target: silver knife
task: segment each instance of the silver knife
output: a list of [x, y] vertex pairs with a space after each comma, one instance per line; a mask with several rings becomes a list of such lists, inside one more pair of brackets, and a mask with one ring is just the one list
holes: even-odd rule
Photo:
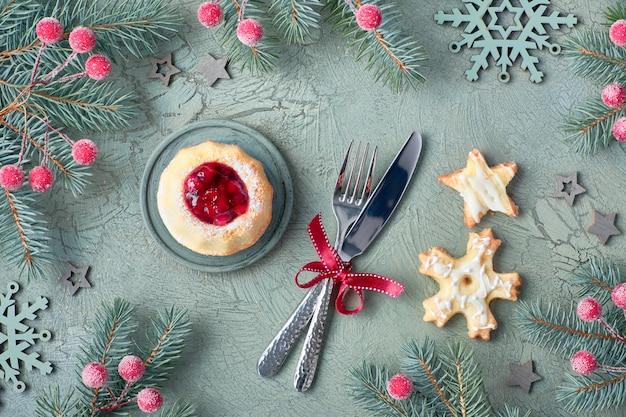
[[[387, 222], [402, 198], [414, 171], [421, 152], [422, 144], [422, 139], [419, 133], [413, 132], [388, 168], [364, 207], [360, 215], [351, 228], [338, 252], [343, 261], [347, 262], [364, 252], [377, 236]], [[301, 392], [306, 391], [312, 384], [320, 355], [324, 332], [325, 324], [332, 292], [333, 285], [328, 285], [325, 292], [318, 295], [316, 302], [316, 309], [303, 346], [294, 378], [294, 387]]]
[[[328, 283], [322, 283], [312, 288], [305, 296], [281, 329], [272, 340], [262, 354], [258, 362], [257, 369], [259, 375], [266, 377], [274, 375], [280, 368], [293, 347], [299, 336], [314, 315], [314, 319], [317, 324], [320, 313], [326, 316], [333, 286]], [[413, 133], [383, 177], [371, 196], [370, 200], [380, 192], [382, 183], [389, 175], [398, 158], [409, 148], [418, 150], [413, 152], [416, 165], [421, 148], [421, 136], [417, 133]], [[362, 215], [367, 210], [370, 204], [369, 199], [362, 211]], [[414, 165], [408, 176], [404, 175], [407, 183], [414, 169]], [[402, 175], [402, 171], [398, 171], [397, 175]], [[321, 323], [323, 332], [324, 319]], [[391, 208], [392, 212], [395, 205]], [[318, 365], [316, 361], [314, 366]], [[406, 165], [406, 161], [402, 162]]]

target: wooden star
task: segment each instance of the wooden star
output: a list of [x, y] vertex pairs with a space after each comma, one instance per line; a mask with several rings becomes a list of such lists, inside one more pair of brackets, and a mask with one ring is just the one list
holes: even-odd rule
[[616, 213], [611, 213], [605, 216], [601, 214], [594, 210], [593, 214], [594, 216], [594, 221], [592, 225], [586, 230], [589, 232], [597, 235], [602, 245], [604, 245], [610, 236], [614, 235], [618, 235], [622, 232], [614, 225], [615, 221]]
[[[586, 192], [586, 189], [579, 185], [577, 177], [578, 172], [574, 172], [567, 177], [565, 177], [558, 175], [555, 176], [557, 184], [557, 187], [552, 197], [559, 198], [564, 198], [569, 205], [572, 206], [574, 202], [575, 197]], [[569, 191], [566, 190], [569, 188]]]
[[[76, 268], [71, 263], [67, 263], [66, 271], [63, 276], [59, 277], [57, 281], [67, 286], [69, 290], [71, 297], [75, 295], [79, 288], [91, 288], [91, 284], [87, 281], [86, 275], [89, 269], [89, 265], [81, 268]], [[78, 278], [77, 282], [73, 282], [72, 278], [75, 273]]]
[[474, 150], [469, 153], [466, 167], [457, 171], [439, 177], [440, 182], [458, 191], [464, 199], [464, 222], [467, 227], [474, 227], [487, 212], [501, 212], [514, 217], [518, 215], [518, 208], [506, 192], [506, 187], [517, 172], [517, 166], [515, 162], [508, 162], [489, 167], [480, 151]]
[[542, 377], [537, 374], [533, 371], [533, 360], [529, 360], [521, 366], [510, 364], [511, 375], [508, 381], [507, 380], [507, 385], [512, 386], [519, 386], [528, 394], [530, 391], [532, 383], [533, 383], [542, 379]]
[[226, 70], [225, 67], [228, 61], [228, 58], [222, 58], [217, 60], [209, 54], [207, 54], [207, 57], [203, 65], [199, 67], [198, 72], [205, 76], [207, 80], [208, 85], [211, 86], [219, 79], [230, 79], [230, 76]]
[[150, 58], [152, 68], [148, 78], [156, 78], [161, 80], [166, 87], [169, 86], [172, 76], [181, 72], [181, 70], [176, 67], [172, 64], [172, 54], [171, 52], [161, 59], [154, 58]]
[[421, 263], [419, 272], [434, 279], [440, 286], [439, 292], [434, 296], [424, 300], [423, 305], [425, 309], [424, 321], [433, 322], [439, 327], [443, 327], [451, 317], [459, 312], [466, 317], [469, 337], [485, 340], [490, 340], [490, 332], [497, 328], [497, 323], [489, 307], [489, 303], [496, 298], [516, 301], [521, 280], [518, 272], [502, 273], [493, 271], [493, 258], [502, 241], [495, 238], [491, 229], [485, 229], [478, 233], [470, 233], [465, 256], [457, 259], [451, 256], [443, 249], [435, 247], [419, 255]]

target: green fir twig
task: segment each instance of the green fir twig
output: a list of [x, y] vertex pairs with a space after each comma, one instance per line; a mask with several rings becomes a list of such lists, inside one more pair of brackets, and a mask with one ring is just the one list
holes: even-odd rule
[[[384, 367], [365, 364], [352, 371], [353, 381], [351, 393], [356, 405], [368, 411], [373, 416], [432, 417], [486, 417], [495, 415], [483, 386], [483, 380], [478, 364], [473, 360], [473, 351], [463, 344], [449, 344], [447, 351], [437, 352], [433, 341], [427, 339], [421, 344], [415, 341], [407, 343], [404, 348], [405, 356], [401, 360], [402, 371], [413, 381], [414, 389], [413, 393], [408, 399], [400, 401], [392, 398], [387, 391], [386, 384], [392, 374]], [[495, 414], [500, 417], [520, 417], [519, 409], [505, 405], [504, 411]], [[530, 411], [523, 416], [530, 417]]]
[[[22, 1], [0, 0], [0, 24], [3, 30], [0, 37], [0, 167], [17, 164], [20, 160], [25, 166], [40, 165], [44, 160], [55, 175], [55, 181], [68, 189], [75, 196], [80, 195], [90, 179], [91, 169], [74, 162], [71, 153], [71, 147], [63, 136], [67, 127], [82, 132], [126, 129], [135, 113], [133, 95], [108, 82], [96, 82], [85, 76], [68, 82], [32, 83], [33, 68], [42, 46], [35, 34], [35, 26], [40, 19], [47, 16], [55, 17], [62, 23], [66, 31], [62, 40], [54, 45], [47, 45], [38, 68], [38, 75], [47, 74], [68, 57], [71, 52], [67, 38], [72, 28], [81, 25], [92, 26], [98, 40], [96, 52], [103, 52], [111, 57], [132, 55], [138, 58], [154, 52], [157, 43], [175, 34], [180, 21], [171, 2], [164, 0], [145, 2], [141, 0], [61, 1], [26, 0]], [[48, 234], [47, 223], [37, 207], [38, 196], [25, 188], [0, 196], [0, 247], [5, 261], [15, 264], [31, 278], [45, 275], [55, 258], [47, 243]], [[85, 56], [74, 60], [58, 74], [58, 78], [81, 73], [84, 69]], [[26, 146], [21, 150], [22, 139]]]
[[[143, 345], [132, 339], [138, 327], [134, 317], [135, 310], [126, 300], [116, 299], [110, 304], [105, 304], [97, 311], [91, 332], [92, 336], [91, 340], [83, 340], [77, 374], [79, 382], [64, 395], [58, 387], [43, 392], [37, 401], [36, 416], [41, 417], [98, 417], [111, 401], [111, 393], [125, 392], [127, 402], [117, 408], [116, 412], [127, 412], [135, 406], [132, 400], [143, 387], [158, 387], [168, 376], [180, 357], [185, 346], [190, 329], [190, 325], [185, 310], [173, 308], [160, 313], [157, 317], [152, 319], [152, 326]], [[134, 353], [144, 354], [146, 368], [144, 374], [140, 380], [130, 385], [119, 376], [117, 369], [121, 359], [125, 356]], [[106, 366], [109, 376], [106, 387], [93, 389], [86, 386], [80, 380], [80, 372], [83, 366], [90, 362], [99, 362]], [[163, 408], [158, 415], [162, 417], [196, 417], [194, 409], [189, 403], [177, 400], [171, 406]]]
[[[530, 303], [520, 302], [515, 319], [523, 334], [531, 343], [542, 346], [569, 361], [573, 354], [581, 350], [586, 350], [594, 354], [599, 364], [607, 364], [612, 367], [619, 368], [626, 366], [626, 345], [622, 337], [610, 331], [598, 320], [586, 323], [577, 316], [577, 305], [573, 302], [565, 306], [549, 303], [543, 306], [541, 302]], [[563, 403], [566, 410], [579, 413], [589, 412], [617, 407], [626, 403], [623, 393], [626, 388], [626, 372], [612, 372], [599, 369], [587, 376], [568, 374], [558, 389], [556, 398]], [[578, 286], [580, 296], [591, 296], [598, 300], [603, 306], [602, 318], [611, 329], [622, 331], [626, 328], [626, 318], [623, 311], [610, 302], [612, 289], [621, 282], [619, 270], [613, 262], [599, 258], [592, 258], [575, 275], [573, 283]]]

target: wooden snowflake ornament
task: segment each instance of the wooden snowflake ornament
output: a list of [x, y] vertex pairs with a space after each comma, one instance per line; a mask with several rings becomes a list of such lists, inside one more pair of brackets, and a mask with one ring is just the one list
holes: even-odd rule
[[497, 329], [497, 323], [489, 307], [491, 301], [498, 298], [516, 301], [521, 280], [517, 272], [499, 273], [493, 270], [493, 258], [502, 241], [495, 238], [491, 229], [485, 229], [478, 233], [470, 233], [465, 256], [457, 259], [451, 256], [443, 249], [435, 247], [419, 255], [421, 263], [419, 272], [430, 277], [439, 283], [440, 289], [436, 295], [427, 299], [423, 303], [425, 310], [424, 321], [433, 322], [439, 327], [443, 327], [451, 317], [458, 313], [465, 315], [467, 321], [468, 333], [471, 338], [480, 338], [486, 341], [490, 339], [490, 331]]

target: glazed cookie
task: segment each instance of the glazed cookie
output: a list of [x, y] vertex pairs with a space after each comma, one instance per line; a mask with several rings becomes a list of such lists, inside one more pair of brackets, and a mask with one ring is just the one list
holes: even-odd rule
[[479, 233], [470, 233], [465, 256], [458, 259], [452, 257], [443, 249], [436, 247], [419, 255], [421, 263], [419, 272], [432, 278], [440, 284], [440, 290], [436, 295], [427, 299], [423, 303], [425, 310], [424, 321], [433, 322], [439, 327], [443, 327], [450, 318], [458, 313], [465, 315], [467, 321], [468, 333], [471, 338], [480, 338], [485, 341], [490, 339], [490, 331], [497, 329], [497, 323], [489, 307], [489, 303], [494, 299], [500, 298], [513, 301], [517, 300], [518, 288], [522, 283], [518, 273], [498, 273], [493, 270], [493, 256], [502, 242], [494, 237], [491, 229], [485, 229]]
[[508, 162], [489, 167], [480, 151], [474, 150], [469, 153], [466, 167], [457, 171], [439, 177], [440, 182], [458, 191], [464, 199], [464, 222], [467, 227], [474, 227], [487, 212], [501, 212], [515, 218], [518, 214], [518, 208], [506, 192], [506, 187], [515, 175], [517, 171], [517, 166], [515, 162]]

